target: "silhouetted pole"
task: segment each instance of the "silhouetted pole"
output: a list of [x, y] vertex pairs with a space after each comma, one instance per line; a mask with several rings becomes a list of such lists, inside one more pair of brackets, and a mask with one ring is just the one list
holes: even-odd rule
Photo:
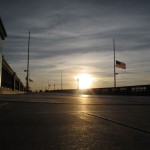
[[48, 82], [48, 92], [49, 90], [49, 80]]
[[115, 53], [115, 39], [113, 37], [113, 43], [114, 55], [114, 87], [116, 87], [116, 59], [115, 56], [116, 58]]
[[61, 72], [61, 91], [62, 89], [62, 70]]
[[27, 76], [26, 81], [27, 93], [29, 92], [29, 55], [30, 41], [30, 29], [29, 31], [28, 44], [28, 52], [27, 65]]
[[54, 92], [55, 90], [55, 83], [54, 85]]
[[77, 90], [79, 90], [79, 78], [77, 78]]

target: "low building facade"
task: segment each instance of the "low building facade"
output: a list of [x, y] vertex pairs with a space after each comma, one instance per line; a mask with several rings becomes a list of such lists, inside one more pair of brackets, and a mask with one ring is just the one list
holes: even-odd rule
[[2, 50], [3, 50], [3, 45], [4, 41], [7, 36], [7, 34], [1, 19], [0, 17], [0, 94], [10, 94], [19, 93], [23, 93], [25, 92], [25, 88], [23, 84], [20, 80], [16, 74], [9, 65], [4, 58]]

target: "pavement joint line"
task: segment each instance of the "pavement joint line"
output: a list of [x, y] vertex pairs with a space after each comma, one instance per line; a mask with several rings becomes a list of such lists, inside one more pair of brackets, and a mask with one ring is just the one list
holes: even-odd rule
[[139, 128], [125, 124], [114, 120], [112, 120], [108, 118], [106, 118], [99, 116], [88, 113], [82, 112], [84, 114], [97, 118], [102, 119], [106, 121], [107, 121], [120, 125], [133, 129], [139, 131], [149, 134], [150, 134], [150, 131], [149, 131]]
[[6, 102], [2, 104], [1, 103], [0, 107], [4, 107], [3, 106], [8, 104], [8, 102]]
[[94, 103], [90, 104], [92, 103], [82, 103], [78, 104], [75, 102], [58, 102], [44, 101], [28, 101], [24, 100], [26, 101], [12, 100], [4, 100], [2, 101], [12, 102], [27, 103], [41, 103], [56, 104], [64, 104], [73, 105], [71, 104], [80, 105], [100, 105], [98, 106], [108, 105], [123, 106], [129, 106], [127, 105], [136, 106], [146, 106], [144, 105], [149, 106], [150, 106], [150, 103], [138, 103], [140, 104], [128, 103], [124, 104], [120, 103], [115, 103], [117, 104], [111, 103], [101, 103], [103, 104]]

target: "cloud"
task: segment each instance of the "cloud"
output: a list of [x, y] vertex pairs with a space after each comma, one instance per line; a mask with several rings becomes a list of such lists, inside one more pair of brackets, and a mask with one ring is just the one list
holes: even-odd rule
[[[149, 41], [150, 35], [148, 34], [150, 30], [149, 23], [150, 23], [149, 8], [150, 4], [148, 0], [138, 1], [131, 0], [124, 1], [114, 0], [116, 1], [106, 0], [60, 0], [39, 0], [35, 1], [23, 0], [15, 0], [12, 2], [5, 0], [0, 4], [0, 13], [6, 29], [8, 36], [5, 42], [3, 52], [6, 59], [17, 73], [23, 80], [25, 75], [22, 71], [26, 67], [27, 53], [28, 32], [30, 28], [31, 33], [30, 56], [31, 61], [30, 65], [31, 69], [31, 76], [32, 74], [37, 81], [43, 73], [44, 78], [42, 82], [46, 84], [49, 74], [56, 74], [62, 70], [69, 70], [67, 77], [72, 78], [73, 74], [84, 71], [90, 72], [95, 75], [98, 80], [95, 84], [96, 87], [100, 86], [109, 86], [113, 85], [113, 43], [112, 38], [115, 37], [116, 45], [116, 58], [127, 63], [128, 67], [128, 71], [124, 72], [120, 71], [129, 77], [125, 78], [120, 78], [120, 85], [128, 85], [127, 79], [136, 83], [146, 83], [142, 76], [147, 77], [149, 70], [148, 66], [150, 65], [149, 56], [149, 50], [150, 46]], [[133, 76], [131, 72], [139, 72], [136, 76], [141, 80], [135, 82]], [[147, 78], [147, 84], [150, 81]], [[99, 82], [102, 78], [104, 81]], [[38, 85], [40, 86], [40, 81]]]

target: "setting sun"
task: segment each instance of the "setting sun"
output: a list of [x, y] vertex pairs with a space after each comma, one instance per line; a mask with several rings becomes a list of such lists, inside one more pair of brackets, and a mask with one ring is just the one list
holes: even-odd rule
[[93, 81], [93, 77], [92, 79], [91, 75], [84, 73], [80, 74], [79, 74], [77, 78], [78, 82], [79, 89], [82, 89], [91, 88], [92, 83]]

